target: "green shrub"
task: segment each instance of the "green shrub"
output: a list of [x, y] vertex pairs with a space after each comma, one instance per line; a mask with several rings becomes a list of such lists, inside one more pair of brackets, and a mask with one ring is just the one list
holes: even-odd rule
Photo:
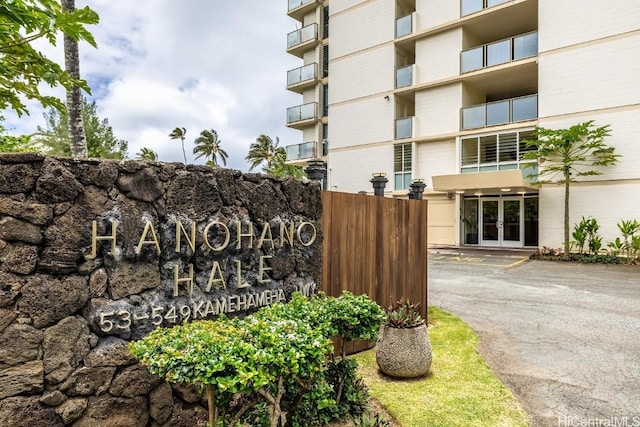
[[170, 382], [199, 384], [206, 392], [210, 410], [210, 424], [216, 426], [224, 424], [234, 426], [241, 422], [251, 425], [321, 425], [330, 420], [348, 413], [358, 413], [367, 401], [366, 388], [357, 376], [355, 362], [343, 359], [338, 362], [329, 362], [333, 349], [331, 338], [337, 334], [346, 339], [374, 339], [384, 314], [378, 305], [366, 297], [345, 293], [339, 299], [322, 295], [308, 299], [299, 294], [294, 294], [290, 302], [262, 308], [256, 313], [241, 319], [232, 319], [222, 316], [216, 321], [200, 320], [170, 328], [158, 328], [141, 340], [130, 343], [129, 348], [136, 358], [152, 372]]
[[607, 245], [610, 249], [610, 254], [613, 256], [617, 257], [621, 254], [620, 253], [624, 248], [624, 243], [625, 242], [621, 241], [620, 237], [618, 237], [612, 242], [608, 242]]
[[323, 375], [328, 389], [321, 390], [324, 392], [329, 391], [327, 395], [322, 395], [323, 399], [330, 399], [332, 405], [320, 406], [317, 401], [321, 394], [311, 393], [305, 394], [299, 406], [291, 412], [291, 425], [295, 427], [307, 427], [324, 426], [332, 421], [346, 416], [361, 414], [365, 409], [369, 399], [367, 387], [357, 372], [357, 362], [352, 359], [340, 359], [339, 361], [329, 362], [326, 370]]
[[573, 244], [578, 247], [579, 254], [583, 254], [585, 242], [586, 243], [590, 254], [597, 254], [602, 246], [602, 237], [598, 235], [599, 225], [596, 219], [591, 217], [586, 218], [582, 216], [581, 221], [574, 225], [574, 230], [572, 235], [575, 240], [571, 242]]
[[636, 234], [640, 232], [640, 223], [636, 220], [622, 220], [617, 223], [617, 226], [621, 233], [623, 238], [621, 241], [619, 237], [613, 242], [611, 242], [607, 245], [612, 249], [612, 254], [618, 256], [621, 252], [624, 254], [626, 262], [631, 263], [635, 261], [640, 253], [640, 235]]

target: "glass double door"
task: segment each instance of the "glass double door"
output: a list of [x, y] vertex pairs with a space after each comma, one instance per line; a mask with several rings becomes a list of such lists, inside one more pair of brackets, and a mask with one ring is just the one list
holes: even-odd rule
[[523, 198], [519, 197], [511, 198], [507, 197], [499, 198], [480, 198], [480, 246], [523, 247], [523, 230], [524, 226], [523, 213]]

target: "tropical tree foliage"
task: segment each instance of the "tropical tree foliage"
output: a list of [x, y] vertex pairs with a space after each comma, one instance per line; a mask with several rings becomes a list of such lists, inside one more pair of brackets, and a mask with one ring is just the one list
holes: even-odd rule
[[56, 45], [57, 35], [61, 32], [77, 41], [84, 40], [96, 48], [96, 42], [85, 26], [98, 23], [99, 18], [96, 12], [87, 7], [71, 11], [64, 11], [59, 0], [14, 0], [0, 2], [0, 110], [11, 108], [19, 115], [29, 113], [21, 98], [37, 100], [45, 107], [52, 107], [61, 111], [65, 109], [64, 105], [58, 98], [42, 94], [39, 89], [41, 82], [53, 86], [61, 85], [68, 89], [76, 85], [89, 93], [89, 88], [85, 81], [71, 76], [58, 64], [35, 49], [30, 43], [38, 39], [46, 39], [50, 45]]
[[172, 140], [179, 139], [181, 140], [182, 148], [184, 159], [184, 163], [186, 164], [187, 162], [186, 153], [184, 145], [185, 136], [187, 131], [186, 132], [186, 128], [182, 127], [176, 127], [169, 135], [169, 136]]
[[526, 147], [533, 150], [524, 153], [523, 159], [536, 159], [539, 165], [538, 172], [531, 175], [539, 184], [554, 183], [564, 186], [564, 256], [569, 258], [570, 250], [570, 185], [578, 177], [599, 175], [603, 173], [599, 167], [614, 165], [620, 156], [615, 153], [615, 148], [605, 144], [604, 139], [611, 134], [609, 125], [595, 127], [593, 119], [564, 129], [550, 129], [542, 127], [536, 127], [533, 138], [526, 141]]
[[286, 163], [286, 155], [282, 157], [278, 156], [277, 161], [270, 167], [264, 169], [264, 172], [278, 176], [287, 177], [292, 177], [300, 179], [304, 177], [305, 173], [302, 167]]
[[280, 176], [287, 176], [294, 177], [299, 179], [305, 176], [303, 169], [297, 165], [286, 164], [286, 152], [284, 148], [279, 146], [279, 138], [276, 137], [275, 142], [267, 135], [263, 134], [256, 138], [255, 142], [251, 144], [248, 155], [244, 158], [250, 163], [250, 171], [262, 164], [262, 172]]
[[136, 155], [136, 159], [143, 161], [149, 161], [153, 162], [158, 161], [158, 157], [157, 153], [149, 148], [145, 147], [143, 147]]
[[[88, 152], [88, 157], [100, 158], [123, 159], [127, 157], [128, 141], [116, 138], [107, 118], [103, 119], [98, 118], [96, 102], [83, 99], [82, 115], [86, 133]], [[68, 120], [66, 112], [61, 112], [51, 107], [48, 112], [43, 113], [46, 123], [44, 127], [38, 126], [38, 130], [32, 139], [35, 145], [40, 147], [41, 151], [46, 154], [64, 156], [71, 156], [70, 137], [68, 126]]]
[[214, 129], [208, 130], [204, 129], [194, 141], [196, 145], [193, 150], [193, 154], [196, 154], [196, 160], [204, 156], [207, 160], [206, 164], [212, 167], [218, 167], [219, 165], [218, 156], [225, 167], [228, 156], [225, 150], [221, 146], [221, 142], [216, 131]]
[[6, 134], [6, 130], [3, 124], [4, 117], [0, 116], [0, 152], [32, 152], [36, 150], [30, 145], [30, 137], [27, 135], [23, 135], [15, 136]]
[[257, 137], [255, 142], [251, 144], [248, 154], [245, 158], [250, 164], [249, 172], [264, 163], [263, 171], [266, 168], [272, 168], [279, 156], [286, 155], [286, 153], [283, 147], [279, 147], [279, 138], [275, 137], [275, 141], [267, 135], [263, 134]]

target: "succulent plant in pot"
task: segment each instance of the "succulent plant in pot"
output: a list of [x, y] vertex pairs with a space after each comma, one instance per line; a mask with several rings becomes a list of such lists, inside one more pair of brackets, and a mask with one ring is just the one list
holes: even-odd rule
[[382, 325], [376, 345], [376, 360], [379, 368], [385, 375], [401, 378], [412, 378], [426, 375], [429, 371], [432, 359], [432, 352], [426, 324], [419, 311], [419, 303], [413, 303], [406, 299], [402, 299], [385, 310], [387, 316], [386, 320]]

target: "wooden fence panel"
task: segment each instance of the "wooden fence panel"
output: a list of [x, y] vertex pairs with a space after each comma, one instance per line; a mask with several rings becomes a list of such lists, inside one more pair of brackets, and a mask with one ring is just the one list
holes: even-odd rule
[[[329, 295], [338, 296], [345, 290], [358, 294], [366, 294], [385, 308], [401, 298], [408, 298], [415, 302], [421, 302], [421, 314], [426, 320], [427, 302], [427, 201], [403, 200], [366, 195], [335, 192], [322, 192], [323, 207], [322, 228], [324, 237], [323, 246], [323, 269], [321, 289]], [[351, 353], [370, 347], [369, 343], [355, 343], [346, 349]]]

